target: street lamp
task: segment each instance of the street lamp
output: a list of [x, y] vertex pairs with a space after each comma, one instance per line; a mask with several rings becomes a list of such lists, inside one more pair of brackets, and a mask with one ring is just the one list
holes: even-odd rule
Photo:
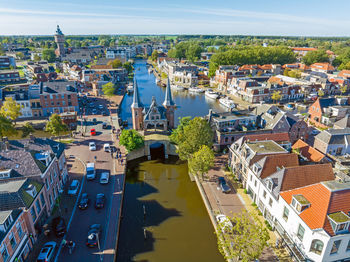
[[96, 233], [98, 247], [100, 256], [100, 261], [102, 262], [103, 261], [103, 257], [101, 252], [99, 238], [99, 233]]

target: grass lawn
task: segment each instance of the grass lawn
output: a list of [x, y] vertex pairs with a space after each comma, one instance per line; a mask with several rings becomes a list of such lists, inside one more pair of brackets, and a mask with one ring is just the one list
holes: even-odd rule
[[[43, 130], [35, 130], [33, 134], [35, 137], [42, 138], [50, 138], [52, 135], [50, 133]], [[26, 138], [22, 136], [23, 134], [22, 130], [17, 130], [17, 133], [12, 135], [8, 136], [8, 139], [21, 139]], [[70, 131], [68, 131], [61, 134], [62, 135], [66, 135], [70, 133]]]

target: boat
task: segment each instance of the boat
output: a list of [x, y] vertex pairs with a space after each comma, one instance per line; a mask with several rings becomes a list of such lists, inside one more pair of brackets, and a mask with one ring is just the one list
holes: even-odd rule
[[233, 101], [229, 98], [225, 97], [226, 98], [221, 98], [219, 99], [219, 103], [225, 107], [231, 110], [235, 108], [236, 106]]
[[206, 90], [205, 92], [205, 96], [209, 98], [214, 99], [216, 100], [219, 96], [219, 94], [211, 90]]
[[172, 85], [172, 89], [179, 91], [184, 90], [184, 87], [179, 85]]
[[153, 69], [150, 67], [148, 70], [149, 74], [153, 73]]
[[195, 93], [202, 93], [205, 91], [203, 89], [196, 87], [191, 87], [187, 90], [190, 92]]
[[160, 82], [160, 80], [156, 78], [155, 80], [156, 84], [159, 84]]
[[131, 83], [129, 83], [126, 89], [126, 90], [128, 93], [132, 93], [134, 91], [133, 84]]

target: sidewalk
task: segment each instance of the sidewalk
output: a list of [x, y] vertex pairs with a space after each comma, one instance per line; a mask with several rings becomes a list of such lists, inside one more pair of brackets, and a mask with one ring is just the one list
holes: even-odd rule
[[[77, 159], [68, 158], [69, 155], [67, 153], [67, 165], [69, 176], [68, 174], [68, 179], [64, 188], [64, 192], [60, 195], [59, 200], [60, 198], [59, 205], [53, 209], [53, 213], [48, 220], [49, 227], [51, 230], [51, 219], [57, 216], [61, 216], [65, 219], [66, 225], [68, 225], [76, 200], [77, 196], [69, 196], [67, 193], [67, 189], [69, 186], [71, 180], [76, 179], [81, 180], [84, 175], [84, 165]], [[43, 232], [38, 236], [38, 240], [35, 243], [32, 250], [29, 255], [27, 261], [36, 261], [42, 247], [45, 243], [51, 241], [55, 241], [58, 245], [63, 238], [57, 238], [52, 231], [48, 236], [45, 236]]]
[[[248, 195], [244, 194], [244, 190], [239, 188], [239, 186], [232, 178], [229, 172], [225, 172], [221, 169], [225, 167], [227, 160], [227, 155], [220, 155], [215, 157], [215, 165], [208, 173], [208, 179], [202, 183], [203, 188], [212, 208], [213, 213], [219, 213], [231, 216], [236, 213], [238, 213], [245, 209], [249, 212], [255, 212], [255, 213], [265, 226], [265, 219], [261, 216], [259, 216], [256, 208], [251, 205], [252, 203]], [[274, 232], [270, 231], [270, 239], [268, 242], [269, 246], [265, 248], [259, 259], [261, 261], [291, 261], [288, 252], [284, 249], [278, 249], [274, 248], [276, 241], [276, 236]], [[233, 193], [225, 194], [218, 190], [217, 189], [216, 181], [218, 176], [225, 176], [230, 182]]]

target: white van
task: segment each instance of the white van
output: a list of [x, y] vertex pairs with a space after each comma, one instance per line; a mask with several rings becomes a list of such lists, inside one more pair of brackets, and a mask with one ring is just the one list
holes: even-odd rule
[[103, 172], [102, 174], [101, 172], [100, 180], [100, 184], [107, 184], [109, 180], [109, 172]]
[[105, 143], [103, 147], [105, 152], [110, 152], [111, 150], [110, 144], [108, 143], [106, 143], [106, 145]]
[[86, 176], [87, 180], [91, 180], [95, 179], [96, 176], [95, 165], [94, 163], [87, 163], [86, 168]]

